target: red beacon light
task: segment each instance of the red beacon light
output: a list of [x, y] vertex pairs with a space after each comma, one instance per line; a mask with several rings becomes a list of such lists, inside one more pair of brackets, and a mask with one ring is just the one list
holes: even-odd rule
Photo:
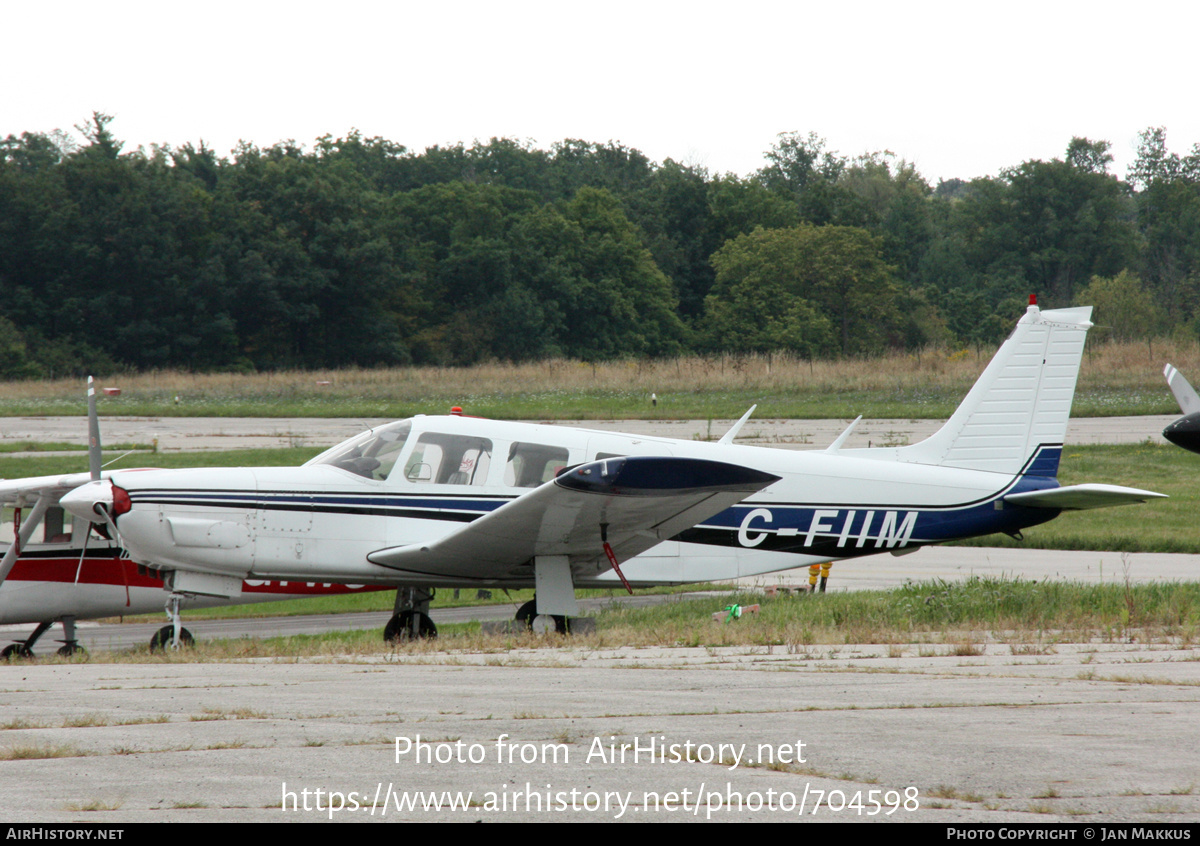
[[450, 413], [453, 416], [463, 416], [463, 410], [460, 406], [455, 406], [451, 408]]
[[1036, 294], [1032, 293], [1029, 296], [1029, 306], [1037, 306], [1037, 298]]

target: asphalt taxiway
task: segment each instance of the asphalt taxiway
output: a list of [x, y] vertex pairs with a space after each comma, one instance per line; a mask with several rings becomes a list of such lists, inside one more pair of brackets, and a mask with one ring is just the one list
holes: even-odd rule
[[39, 822], [248, 821], [841, 821], [1181, 823], [1200, 819], [1195, 751], [1200, 649], [1182, 642], [1130, 643], [1117, 636], [1075, 643], [1049, 632], [1028, 639], [969, 632], [916, 643], [805, 645], [802, 639], [780, 646], [623, 648], [596, 642], [483, 652], [422, 650], [320, 659], [201, 664], [166, 661], [13, 666], [4, 670], [0, 776], [7, 820]]
[[[529, 648], [478, 651], [430, 646], [303, 659], [187, 663], [181, 656], [116, 660], [97, 653], [88, 664], [21, 663], [1, 670], [0, 786], [12, 821], [116, 823], [145, 821], [632, 820], [797, 821], [918, 820], [932, 822], [1188, 822], [1200, 819], [1200, 776], [1194, 754], [1200, 710], [1200, 650], [1193, 632], [1112, 632], [1101, 633], [945, 632], [887, 644], [809, 644], [801, 631], [786, 645], [625, 648], [594, 636]], [[940, 548], [835, 565], [831, 589], [888, 584], [934, 572], [951, 581], [975, 574], [1117, 582], [1192, 579], [1200, 556], [1155, 556]], [[265, 621], [197, 621], [197, 637], [224, 636], [307, 630], [305, 617]], [[320, 625], [381, 627], [385, 615], [339, 615]], [[124, 629], [149, 638], [149, 626], [80, 626], [85, 640], [100, 630]], [[770, 581], [803, 584], [808, 571], [793, 571]], [[502, 605], [489, 613], [505, 618], [513, 609]]]

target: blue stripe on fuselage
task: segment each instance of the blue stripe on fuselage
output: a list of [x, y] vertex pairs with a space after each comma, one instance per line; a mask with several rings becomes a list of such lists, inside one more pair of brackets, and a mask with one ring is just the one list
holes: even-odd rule
[[[1008, 505], [997, 509], [997, 503], [1007, 494], [1059, 487], [1055, 474], [1061, 454], [1061, 445], [1040, 445], [1022, 470], [1000, 490], [969, 502], [940, 506], [924, 504], [905, 509], [892, 504], [757, 503], [748, 501], [732, 507], [675, 537], [680, 541], [842, 558], [995, 533], [1012, 533], [1054, 518], [1059, 510]], [[313, 492], [179, 491], [158, 489], [129, 492], [134, 503], [240, 508], [250, 510], [307, 511], [346, 514], [359, 514], [468, 522], [494, 510], [518, 497], [389, 492], [376, 494]]]
[[954, 506], [898, 508], [894, 505], [841, 505], [741, 503], [680, 534], [676, 539], [688, 542], [843, 558], [996, 533], [1011, 533], [1051, 520], [1059, 510], [1005, 505], [1001, 501], [1006, 494], [1059, 487], [1054, 478], [1019, 475], [1006, 488], [979, 500]]

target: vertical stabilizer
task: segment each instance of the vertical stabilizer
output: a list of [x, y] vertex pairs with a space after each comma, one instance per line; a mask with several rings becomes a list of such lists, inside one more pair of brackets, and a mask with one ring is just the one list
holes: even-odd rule
[[1042, 311], [1032, 304], [951, 418], [933, 436], [917, 444], [896, 449], [891, 457], [899, 461], [1017, 474], [1055, 475], [1065, 435], [1087, 331], [1091, 326], [1091, 307], [1084, 307]]

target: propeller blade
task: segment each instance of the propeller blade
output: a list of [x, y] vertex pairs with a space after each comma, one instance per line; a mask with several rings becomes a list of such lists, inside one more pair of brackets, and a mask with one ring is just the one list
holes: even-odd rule
[[89, 441], [88, 446], [89, 468], [91, 479], [96, 482], [101, 478], [102, 456], [102, 449], [93, 376], [89, 376], [87, 386], [88, 414]]

